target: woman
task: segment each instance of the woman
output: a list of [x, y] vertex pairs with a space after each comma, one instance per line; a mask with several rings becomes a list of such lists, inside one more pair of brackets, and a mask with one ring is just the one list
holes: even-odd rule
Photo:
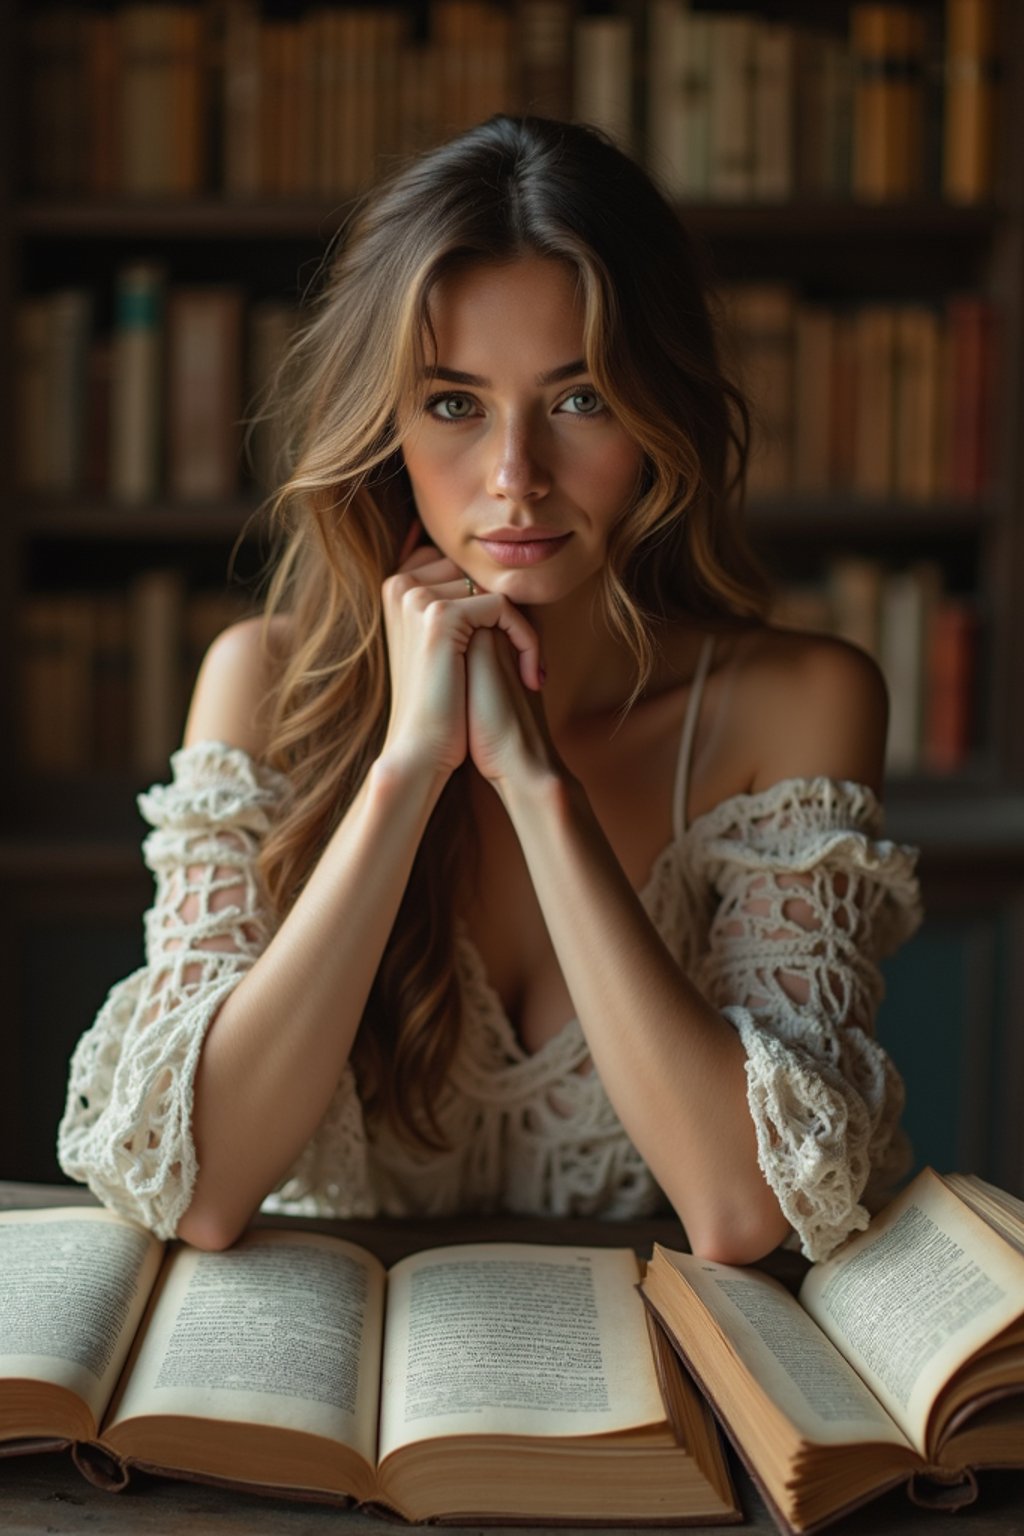
[[284, 375], [293, 457], [276, 505], [289, 531], [263, 622], [236, 625], [216, 642], [202, 667], [172, 785], [141, 797], [158, 897], [147, 921], [147, 967], [116, 987], [75, 1055], [60, 1142], [61, 1165], [111, 1205], [204, 1248], [232, 1243], [259, 1205], [328, 1215], [503, 1209], [629, 1216], [672, 1203], [696, 1252], [742, 1264], [795, 1236], [814, 1258], [866, 1223], [865, 1188], [899, 1171], [901, 1084], [871, 1030], [882, 988], [875, 959], [911, 934], [920, 917], [913, 851], [878, 839], [887, 694], [873, 661], [839, 640], [780, 631], [765, 623], [767, 593], [735, 523], [747, 444], [744, 402], [723, 376], [693, 254], [676, 217], [642, 173], [597, 134], [564, 124], [499, 117], [422, 158], [372, 195], [356, 221]]

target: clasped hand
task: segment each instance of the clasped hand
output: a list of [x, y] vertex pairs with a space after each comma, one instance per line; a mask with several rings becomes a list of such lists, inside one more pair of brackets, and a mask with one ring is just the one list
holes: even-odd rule
[[558, 760], [547, 729], [540, 693], [542, 683], [539, 635], [519, 608], [503, 595], [470, 589], [463, 572], [436, 548], [426, 544], [413, 550], [383, 584], [382, 595], [392, 686], [391, 716], [384, 750], [447, 776], [469, 756], [481, 775], [496, 784], [554, 766]]

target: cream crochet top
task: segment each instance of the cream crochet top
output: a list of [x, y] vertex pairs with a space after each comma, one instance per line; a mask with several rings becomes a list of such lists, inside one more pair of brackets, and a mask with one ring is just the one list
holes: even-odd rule
[[[641, 896], [650, 918], [682, 968], [736, 1029], [747, 1051], [748, 1105], [756, 1123], [760, 1164], [808, 1258], [823, 1258], [849, 1231], [866, 1226], [873, 1195], [906, 1169], [906, 1148], [898, 1127], [903, 1085], [871, 1027], [884, 988], [876, 962], [910, 936], [921, 921], [915, 850], [881, 838], [882, 809], [870, 788], [848, 781], [796, 778], [728, 799], [684, 826], [690, 748], [712, 647], [708, 637], [689, 700], [677, 773], [674, 836], [655, 862]], [[198, 1165], [190, 1127], [195, 1074], [206, 1028], [273, 935], [256, 868], [261, 840], [289, 795], [288, 781], [241, 751], [211, 741], [177, 752], [172, 760], [173, 782], [139, 796], [140, 809], [152, 828], [142, 850], [156, 881], [156, 901], [146, 917], [146, 965], [115, 986], [74, 1053], [58, 1151], [62, 1168], [108, 1204], [169, 1238], [188, 1206]], [[314, 1136], [265, 1207], [311, 1215], [370, 1216], [490, 1211], [627, 1218], [664, 1209], [664, 1197], [623, 1129], [591, 1064], [581, 1023], [574, 1019], [534, 1054], [524, 1052], [464, 928], [456, 927], [457, 965], [464, 1000], [463, 1037], [438, 1113], [451, 1149], [441, 1154], [412, 1151], [385, 1128], [367, 1128], [349, 1068]], [[227, 887], [237, 904], [213, 913], [209, 897]]]

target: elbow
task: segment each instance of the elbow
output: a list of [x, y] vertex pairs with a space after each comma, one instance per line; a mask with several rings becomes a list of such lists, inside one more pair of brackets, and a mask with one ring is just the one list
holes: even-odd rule
[[777, 1248], [790, 1233], [790, 1225], [773, 1197], [768, 1208], [760, 1212], [738, 1214], [734, 1212], [730, 1217], [687, 1232], [692, 1251], [696, 1257], [723, 1264], [745, 1266], [757, 1263]]
[[208, 1252], [224, 1251], [232, 1246], [242, 1234], [248, 1224], [248, 1220], [219, 1209], [205, 1202], [194, 1200], [179, 1221], [176, 1234], [179, 1239], [190, 1246]]

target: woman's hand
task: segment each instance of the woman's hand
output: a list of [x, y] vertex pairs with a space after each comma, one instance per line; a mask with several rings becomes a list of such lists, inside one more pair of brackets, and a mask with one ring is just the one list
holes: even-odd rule
[[409, 550], [406, 546], [398, 571], [384, 582], [382, 592], [391, 676], [392, 705], [384, 752], [446, 777], [463, 762], [469, 749], [467, 698], [467, 657], [473, 637], [481, 631], [503, 630], [512, 664], [526, 688], [540, 689], [539, 637], [519, 609], [501, 595], [474, 591], [459, 568], [431, 544]]
[[514, 649], [495, 629], [481, 629], [473, 636], [468, 653], [468, 751], [481, 776], [491, 781], [498, 793], [506, 781], [520, 782], [530, 774], [559, 768], [559, 759], [550, 737], [541, 694], [523, 687]]

